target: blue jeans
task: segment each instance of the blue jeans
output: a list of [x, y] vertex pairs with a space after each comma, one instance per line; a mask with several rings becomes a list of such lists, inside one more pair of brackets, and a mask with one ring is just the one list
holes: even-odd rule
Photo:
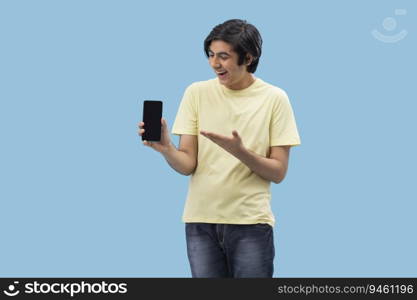
[[272, 277], [273, 273], [273, 261], [275, 253], [273, 234], [273, 228], [267, 224], [256, 224], [246, 225], [224, 224], [194, 223], [186, 223], [185, 227], [186, 231], [187, 252], [193, 278], [207, 277], [214, 278], [222, 278], [226, 277], [239, 278]]

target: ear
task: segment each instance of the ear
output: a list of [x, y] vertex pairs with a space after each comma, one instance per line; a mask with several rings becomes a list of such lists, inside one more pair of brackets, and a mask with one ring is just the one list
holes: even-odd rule
[[246, 57], [246, 65], [249, 65], [247, 66], [251, 65], [254, 59], [252, 55], [251, 54], [247, 54]]

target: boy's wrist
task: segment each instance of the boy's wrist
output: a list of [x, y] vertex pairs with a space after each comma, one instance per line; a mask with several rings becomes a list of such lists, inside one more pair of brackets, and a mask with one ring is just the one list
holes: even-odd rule
[[167, 146], [167, 148], [160, 152], [165, 156], [168, 155], [177, 149], [175, 147], [170, 141], [169, 146]]

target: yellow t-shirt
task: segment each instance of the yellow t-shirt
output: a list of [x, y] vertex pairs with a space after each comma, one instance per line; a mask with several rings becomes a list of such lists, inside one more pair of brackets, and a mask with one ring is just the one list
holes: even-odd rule
[[267, 223], [274, 227], [275, 221], [270, 204], [271, 195], [270, 190], [270, 182], [260, 177], [234, 156], [207, 138], [200, 134], [200, 130], [212, 132], [232, 137], [232, 131], [236, 130], [241, 137], [243, 145], [248, 149], [266, 158], [270, 146], [297, 145], [301, 144], [292, 108], [286, 93], [281, 89], [265, 82], [258, 77], [248, 88], [240, 90], [232, 90], [219, 83], [218, 77], [207, 81], [196, 82], [187, 87], [182, 100], [171, 133], [178, 135], [198, 135], [198, 165], [190, 178], [188, 192], [182, 220], [187, 223], [191, 222], [237, 224], [246, 224]]

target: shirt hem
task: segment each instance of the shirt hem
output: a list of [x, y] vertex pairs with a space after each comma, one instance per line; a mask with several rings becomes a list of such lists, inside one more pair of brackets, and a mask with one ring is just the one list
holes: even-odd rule
[[301, 143], [281, 143], [275, 142], [277, 143], [271, 143], [270, 147], [275, 146], [290, 146], [292, 147], [301, 145]]
[[173, 131], [172, 134], [177, 135], [185, 135], [183, 134], [190, 135], [195, 135], [197, 136], [198, 134], [194, 132], [186, 131]]
[[183, 217], [182, 220], [185, 223], [207, 223], [222, 224], [226, 224], [247, 225], [251, 225], [255, 224], [264, 223], [268, 224], [272, 227], [274, 227], [275, 223], [275, 221], [268, 220], [264, 219], [248, 220], [241, 219], [237, 220], [223, 219], [218, 219], [212, 218], [214, 219], [208, 218], [189, 218]]

